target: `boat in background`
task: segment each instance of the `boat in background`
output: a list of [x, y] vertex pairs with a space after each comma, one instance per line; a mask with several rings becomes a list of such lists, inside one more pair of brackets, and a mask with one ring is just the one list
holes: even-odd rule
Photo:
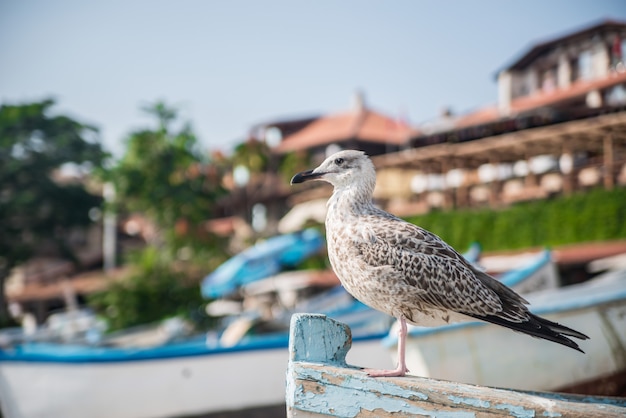
[[[288, 332], [281, 332], [258, 335], [243, 334], [234, 345], [220, 344], [220, 334], [211, 333], [151, 347], [115, 347], [49, 343], [29, 343], [17, 345], [0, 351], [0, 407], [5, 418], [33, 418], [37, 417], [92, 418], [149, 418], [183, 416], [284, 404], [285, 372], [288, 360]], [[389, 322], [372, 323], [372, 310], [356, 301], [328, 313], [352, 324], [356, 332], [348, 358], [352, 364], [369, 364], [386, 369], [392, 366], [391, 361], [380, 341], [388, 332]], [[389, 319], [379, 313], [378, 319]]]
[[548, 289], [554, 289], [559, 287], [559, 273], [555, 262], [553, 261], [552, 252], [546, 249], [540, 253], [532, 256], [527, 260], [525, 264], [511, 270], [496, 277], [504, 284], [521, 294], [525, 294]]
[[236, 255], [221, 265], [214, 271], [203, 279], [201, 286], [202, 295], [209, 299], [225, 297], [234, 292], [243, 285], [275, 275], [287, 268], [293, 268], [306, 259], [319, 252], [324, 248], [324, 239], [319, 231], [314, 228], [309, 228], [302, 231], [275, 236], [262, 241]]

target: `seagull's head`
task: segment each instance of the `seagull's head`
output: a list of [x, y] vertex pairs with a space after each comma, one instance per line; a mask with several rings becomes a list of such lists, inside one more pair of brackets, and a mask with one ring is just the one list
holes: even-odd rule
[[363, 151], [349, 150], [345, 150], [336, 153], [326, 158], [322, 164], [315, 169], [298, 173], [291, 180], [291, 184], [302, 183], [311, 180], [321, 180], [330, 183], [337, 189], [359, 184], [364, 187], [373, 191], [376, 177], [374, 166], [369, 158]]

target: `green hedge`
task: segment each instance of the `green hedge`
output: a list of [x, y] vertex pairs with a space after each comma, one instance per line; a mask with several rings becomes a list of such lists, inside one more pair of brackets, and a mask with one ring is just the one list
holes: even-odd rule
[[521, 203], [499, 210], [484, 209], [437, 212], [407, 218], [407, 220], [433, 232], [441, 237], [458, 250], [463, 251], [473, 241], [480, 242], [484, 250], [500, 250], [562, 245], [583, 242], [622, 239], [626, 239], [626, 188], [617, 188], [611, 191], [597, 189], [565, 197], [559, 197], [547, 200]]

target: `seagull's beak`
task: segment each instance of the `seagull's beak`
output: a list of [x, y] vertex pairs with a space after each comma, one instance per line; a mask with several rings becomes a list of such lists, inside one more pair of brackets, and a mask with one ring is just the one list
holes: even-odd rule
[[302, 183], [306, 181], [311, 180], [318, 179], [326, 173], [322, 172], [314, 172], [314, 170], [307, 170], [309, 171], [300, 172], [293, 176], [290, 183], [293, 185], [293, 184]]

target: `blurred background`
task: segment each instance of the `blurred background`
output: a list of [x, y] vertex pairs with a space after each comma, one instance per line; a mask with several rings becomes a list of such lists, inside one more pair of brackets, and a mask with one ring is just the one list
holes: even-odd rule
[[[307, 4], [290, 2], [116, 1], [89, 3], [73, 0], [0, 2], [0, 320], [1, 370], [23, 359], [8, 349], [20, 346], [39, 370], [18, 380], [32, 393], [60, 390], [27, 407], [1, 389], [16, 384], [9, 376], [0, 387], [0, 405], [5, 416], [85, 416], [85, 411], [102, 410], [103, 416], [184, 416], [238, 411], [239, 416], [281, 416], [288, 319], [296, 311], [333, 313], [350, 324], [356, 337], [377, 345], [361, 358], [392, 362], [383, 340], [391, 320], [369, 312], [340, 291], [325, 254], [323, 222], [330, 187], [317, 184], [291, 188], [288, 179], [341, 149], [364, 149], [379, 170], [375, 204], [438, 234], [469, 259], [524, 293], [537, 293], [538, 308], [563, 314], [571, 327], [590, 333], [592, 315], [603, 325], [586, 359], [561, 360], [562, 368], [582, 370], [557, 381], [478, 379], [482, 372], [453, 375], [437, 366], [408, 365], [416, 374], [489, 385], [622, 396], [626, 393], [626, 261], [626, 7], [622, 1], [430, 2], [319, 1]], [[198, 362], [175, 366], [184, 395], [157, 385], [144, 387], [147, 399], [170, 399], [143, 411], [141, 394], [126, 390], [129, 400], [118, 402], [114, 381], [77, 396], [75, 381], [42, 378], [43, 364], [154, 363], [152, 382], [163, 381], [157, 359], [187, 359], [192, 351]], [[254, 396], [217, 394], [226, 384], [222, 354], [233, 348], [253, 363], [235, 374], [276, 375], [276, 386]], [[112, 394], [102, 406], [89, 398], [94, 391]], [[266, 360], [268, 371], [254, 369], [272, 349], [278, 361]], [[539, 351], [552, 365], [562, 352], [556, 349], [554, 357]], [[189, 377], [204, 373], [210, 381], [199, 383]], [[197, 391], [216, 392], [202, 403]], [[442, 357], [446, 342], [436, 342], [434, 348]], [[128, 387], [142, 387], [146, 382], [126, 380]], [[574, 305], [587, 309], [583, 314], [565, 309]], [[556, 308], [550, 301], [578, 301]], [[104, 405], [121, 404], [121, 410], [107, 410]]]

